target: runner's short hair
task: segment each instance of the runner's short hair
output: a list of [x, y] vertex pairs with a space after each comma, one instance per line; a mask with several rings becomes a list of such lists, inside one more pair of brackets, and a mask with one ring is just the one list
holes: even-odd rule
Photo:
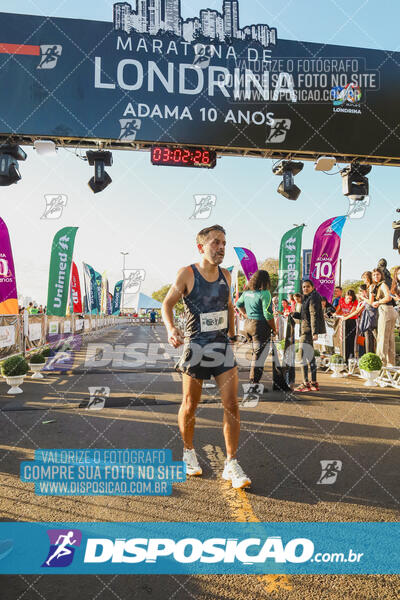
[[197, 244], [204, 244], [208, 239], [210, 233], [214, 231], [219, 231], [226, 235], [226, 231], [225, 230], [222, 226], [218, 225], [215, 225], [210, 227], [202, 229], [197, 235], [196, 240]]

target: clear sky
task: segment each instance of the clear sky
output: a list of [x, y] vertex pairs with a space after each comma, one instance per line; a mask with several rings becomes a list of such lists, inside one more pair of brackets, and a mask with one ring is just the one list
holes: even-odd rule
[[[253, 158], [222, 158], [214, 171], [157, 167], [151, 167], [149, 153], [129, 152], [114, 152], [114, 166], [107, 169], [114, 183], [96, 197], [87, 186], [93, 169], [66, 150], [60, 150], [55, 158], [40, 158], [32, 149], [27, 149], [28, 160], [20, 165], [23, 180], [16, 185], [0, 188], [1, 216], [9, 227], [16, 266], [18, 292], [42, 302], [46, 302], [50, 247], [55, 232], [63, 226], [78, 226], [74, 257], [80, 267], [83, 260], [100, 272], [107, 271], [112, 286], [121, 277], [122, 251], [128, 252], [127, 268], [144, 268], [147, 274], [142, 290], [149, 294], [166, 283], [171, 283], [179, 266], [197, 261], [195, 234], [204, 226], [219, 223], [228, 230], [228, 249], [225, 265], [236, 264], [232, 246], [246, 246], [251, 248], [259, 260], [278, 255], [280, 238], [294, 223], [306, 223], [303, 247], [311, 248], [315, 230], [324, 219], [347, 213], [348, 200], [343, 197], [341, 176], [330, 177], [315, 172], [311, 163], [306, 163], [304, 170], [295, 180], [303, 192], [297, 202], [291, 202], [278, 195], [276, 191], [280, 180], [271, 173], [272, 162]], [[400, 3], [396, 0], [281, 0], [240, 0], [240, 24], [265, 23], [277, 27], [280, 38], [399, 51]], [[369, 176], [371, 203], [363, 220], [347, 222], [342, 235], [343, 279], [358, 278], [363, 270], [376, 266], [378, 259], [384, 256], [392, 266], [400, 262], [400, 258], [392, 249], [392, 221], [400, 204], [398, 188], [399, 170], [392, 167], [375, 167]], [[112, 0], [0, 0], [0, 10], [4, 12], [112, 21]], [[208, 221], [190, 220], [194, 205], [193, 194], [216, 194], [218, 203]], [[60, 220], [41, 220], [45, 205], [44, 194], [66, 194], [68, 203]], [[182, 0], [183, 17], [196, 16], [201, 8], [222, 8], [222, 0]], [[22, 101], [11, 96], [10, 101]]]

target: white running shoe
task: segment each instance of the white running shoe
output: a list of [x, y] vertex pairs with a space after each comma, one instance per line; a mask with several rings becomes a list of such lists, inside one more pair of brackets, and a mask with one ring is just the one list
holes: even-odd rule
[[222, 474], [222, 478], [226, 480], [230, 480], [232, 483], [232, 487], [236, 489], [247, 487], [251, 486], [251, 481], [249, 477], [246, 476], [243, 470], [236, 459], [231, 459], [230, 461], [226, 460], [224, 470]]
[[188, 450], [189, 449], [184, 449], [183, 457], [183, 461], [186, 466], [186, 474], [189, 476], [197, 476], [202, 475], [202, 469], [200, 466], [194, 449]]

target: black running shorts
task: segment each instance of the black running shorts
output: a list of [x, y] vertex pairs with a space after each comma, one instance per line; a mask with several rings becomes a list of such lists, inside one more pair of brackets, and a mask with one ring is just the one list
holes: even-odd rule
[[218, 342], [210, 343], [205, 346], [200, 345], [195, 342], [190, 341], [185, 343], [182, 354], [179, 361], [175, 366], [176, 372], [184, 373], [194, 378], [202, 380], [209, 380], [212, 376], [216, 377], [236, 367], [236, 362], [231, 343], [227, 342]]

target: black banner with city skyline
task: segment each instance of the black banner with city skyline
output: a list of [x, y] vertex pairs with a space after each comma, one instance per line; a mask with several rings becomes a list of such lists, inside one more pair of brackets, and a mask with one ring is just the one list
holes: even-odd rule
[[115, 4], [109, 23], [74, 19], [51, 18], [5, 13], [0, 14], [0, 132], [1, 136], [44, 136], [83, 141], [103, 140], [134, 145], [141, 142], [201, 145], [224, 149], [264, 150], [399, 159], [398, 104], [400, 93], [400, 54], [392, 52], [283, 40], [273, 24], [246, 24], [245, 9], [237, 0], [222, 0], [220, 11], [203, 8], [191, 18], [182, 19], [180, 0], [138, 0]]

